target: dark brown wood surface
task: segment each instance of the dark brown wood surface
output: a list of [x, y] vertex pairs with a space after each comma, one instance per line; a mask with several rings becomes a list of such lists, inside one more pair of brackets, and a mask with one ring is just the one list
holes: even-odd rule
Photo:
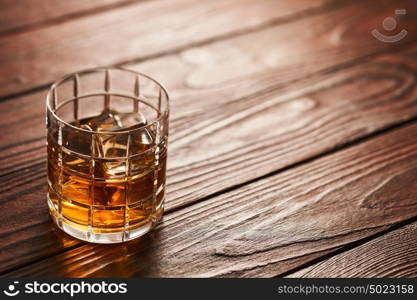
[[0, 35], [12, 32], [14, 33], [28, 30], [32, 30], [44, 26], [51, 26], [51, 23], [60, 23], [66, 20], [75, 18], [90, 14], [112, 9], [135, 2], [135, 0], [69, 0], [64, 1], [54, 0], [44, 0], [40, 1], [26, 0], [0, 0]]
[[[417, 146], [416, 123], [401, 128], [349, 148], [244, 186], [169, 214], [165, 218], [163, 223], [144, 241], [134, 241], [125, 245], [111, 246], [84, 245], [12, 272], [10, 276], [49, 276], [53, 275], [77, 277], [91, 276], [100, 277], [110, 273], [116, 276], [172, 276], [177, 277], [218, 276], [274, 276], [286, 273], [289, 269], [354, 242], [387, 230], [394, 225], [414, 217], [417, 204], [416, 191], [401, 190], [397, 182], [413, 183], [417, 178]], [[389, 196], [394, 194], [398, 197], [394, 203]]]
[[387, 277], [398, 277], [417, 278], [417, 263], [416, 259], [417, 253], [417, 222], [412, 223], [374, 239], [364, 244], [330, 258], [324, 261], [303, 269], [301, 271], [290, 274], [289, 277]]
[[[65, 74], [83, 68], [120, 63], [132, 60], [141, 60], [188, 47], [193, 45], [270, 25], [276, 20], [294, 17], [304, 11], [320, 5], [325, 0], [303, 0], [298, 4], [294, 4], [272, 0], [255, 1], [249, 0], [216, 0], [210, 1], [183, 0], [179, 1], [146, 1], [78, 19], [30, 31], [5, 36], [0, 39], [0, 76], [1, 80], [0, 97], [17, 93], [44, 85]], [[245, 10], [235, 10], [239, 6], [244, 6]], [[196, 22], [196, 18], [205, 21]]]
[[[413, 243], [411, 222], [417, 215], [416, 195], [413, 190], [417, 180], [413, 165], [416, 159], [417, 75], [417, 6], [411, 1], [183, 1], [111, 1], [93, 13], [89, 7], [78, 6], [77, 13], [62, 8], [54, 17], [34, 11], [38, 19], [17, 30], [0, 29], [0, 73], [2, 80], [0, 110], [0, 210], [3, 223], [0, 229], [0, 271], [5, 276], [167, 276], [220, 277], [321, 276], [411, 276], [417, 272], [407, 245]], [[85, 244], [61, 232], [51, 224], [46, 207], [44, 99], [47, 84], [66, 73], [88, 66], [121, 64], [155, 76], [167, 86], [172, 98], [166, 208], [165, 220], [154, 232], [139, 240], [115, 246]], [[369, 32], [374, 28], [381, 30], [381, 21], [397, 8], [407, 8], [407, 15], [399, 19], [399, 26], [410, 31], [406, 38], [396, 43], [383, 43], [373, 38]], [[400, 243], [398, 250], [406, 271], [389, 263], [373, 272], [372, 267], [387, 258], [395, 256], [394, 243]], [[354, 255], [358, 264], [345, 272], [340, 269]], [[387, 243], [386, 252], [366, 258], [380, 244]], [[138, 17], [154, 16], [139, 26]], [[401, 239], [393, 240], [394, 232], [401, 232]], [[192, 22], [196, 18], [207, 19], [207, 22]]]

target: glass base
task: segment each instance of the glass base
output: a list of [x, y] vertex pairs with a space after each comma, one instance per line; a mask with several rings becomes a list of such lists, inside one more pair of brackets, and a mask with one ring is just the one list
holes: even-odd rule
[[135, 239], [144, 235], [152, 229], [161, 221], [164, 210], [163, 206], [159, 208], [148, 222], [138, 226], [128, 228], [115, 232], [99, 232], [107, 229], [88, 228], [87, 226], [81, 226], [62, 217], [59, 217], [57, 211], [49, 198], [48, 202], [50, 214], [55, 224], [66, 233], [75, 238], [92, 243], [107, 244], [119, 243], [129, 241]]

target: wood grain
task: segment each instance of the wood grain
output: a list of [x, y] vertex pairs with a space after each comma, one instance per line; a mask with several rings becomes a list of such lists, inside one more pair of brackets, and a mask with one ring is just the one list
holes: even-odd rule
[[[400, 45], [392, 45], [379, 42], [369, 36], [370, 28], [378, 23], [384, 14], [389, 13], [394, 6], [382, 6], [374, 13], [375, 17], [373, 22], [369, 22], [369, 15], [365, 10], [372, 8], [361, 2], [353, 2], [352, 6], [331, 10], [300, 20], [295, 23], [281, 24], [256, 32], [199, 47], [184, 50], [177, 54], [165, 56], [138, 64], [129, 64], [128, 67], [150, 74], [165, 84], [170, 92], [173, 110], [173, 122], [186, 123], [188, 116], [209, 110], [213, 107], [269, 91], [300, 80], [318, 72], [330, 72], [346, 67], [346, 64], [357, 64], [366, 57], [376, 52], [397, 50]], [[0, 105], [0, 125], [10, 130], [0, 132], [3, 148], [7, 146], [8, 152], [22, 152], [23, 143], [29, 142], [35, 147], [41, 147], [44, 132], [43, 121], [45, 91], [11, 99]], [[338, 27], [333, 26], [334, 30], [327, 33], [327, 38], [321, 37], [323, 29], [315, 24], [332, 24], [338, 20], [347, 20]], [[356, 23], [367, 24], [357, 36], [356, 43], [367, 46], [363, 49], [353, 46], [352, 39], [343, 37], [353, 35], [353, 31], [358, 30]], [[16, 161], [9, 160], [2, 162], [5, 170], [13, 170]], [[33, 156], [29, 148], [28, 157], [32, 160], [39, 157]], [[27, 165], [23, 158], [18, 161], [23, 166]], [[296, 40], [287, 38], [292, 34], [298, 37]], [[303, 34], [306, 28], [310, 28], [309, 34]], [[352, 15], [357, 17], [356, 22], [351, 21]], [[314, 42], [319, 38], [325, 42]], [[284, 39], [287, 43], [279, 43]], [[413, 15], [411, 9], [408, 14]], [[175, 70], [174, 77], [171, 70]], [[35, 138], [39, 139], [36, 145]]]
[[[167, 81], [174, 96], [170, 151], [168, 212], [220, 192], [311, 158], [377, 131], [415, 117], [415, 46], [397, 55], [385, 55], [356, 67], [364, 58], [381, 51], [393, 51], [401, 45], [387, 45], [369, 38], [368, 29], [378, 25], [397, 3], [386, 2], [376, 8], [362, 3], [347, 7], [332, 6], [323, 14], [306, 18], [291, 24], [286, 21], [267, 29], [169, 55], [132, 66]], [[9, 130], [0, 131], [2, 144], [0, 154], [4, 181], [0, 189], [2, 193], [0, 209], [6, 212], [0, 235], [3, 248], [0, 257], [2, 272], [78, 246], [80, 243], [57, 231], [50, 225], [46, 210], [44, 180], [43, 127], [40, 122], [43, 118], [42, 93], [2, 101], [1, 127]], [[334, 249], [308, 253], [299, 260], [285, 262], [287, 270]], [[276, 274], [275, 264], [265, 262], [263, 269], [267, 274]], [[242, 271], [241, 275], [260, 274], [258, 269]], [[178, 70], [178, 76], [172, 76], [171, 70]], [[412, 19], [406, 25], [414, 29]], [[405, 42], [414, 40], [411, 34]], [[366, 9], [375, 9], [371, 15]], [[348, 64], [354, 67], [344, 70]], [[212, 68], [206, 68], [210, 61]], [[140, 246], [133, 244], [133, 250]], [[224, 143], [225, 137], [230, 143]], [[295, 35], [297, 39], [288, 38]]]
[[[372, 278], [391, 277], [395, 278], [402, 277], [414, 278], [417, 277], [417, 263], [416, 259], [417, 253], [417, 223], [415, 222], [402, 228], [393, 231], [350, 250], [337, 255], [317, 264], [294, 273], [287, 277], [360, 277]], [[397, 201], [394, 197], [391, 201]], [[399, 186], [405, 185], [400, 182]]]
[[[324, 0], [301, 0], [296, 2], [268, 0], [257, 1], [247, 0], [218, 0], [208, 1], [188, 0], [174, 1], [148, 1], [59, 24], [34, 31], [0, 38], [0, 96], [17, 93], [48, 83], [70, 72], [86, 68], [117, 63], [134, 59], [140, 59], [165, 53], [191, 45], [253, 29], [285, 17], [295, 17], [299, 13], [323, 5]], [[242, 6], [246, 9], [236, 9]]]
[[[415, 189], [406, 189], [417, 184], [417, 136], [415, 123], [349, 148], [244, 186], [235, 190], [187, 207], [167, 215], [162, 225], [151, 235], [142, 240], [120, 245], [85, 245], [15, 271], [6, 276], [53, 276], [90, 277], [117, 276], [187, 277], [256, 277], [275, 276], [288, 271], [288, 266], [294, 266], [298, 262], [306, 263], [306, 256], [328, 252], [388, 229], [393, 225], [416, 216], [417, 199]], [[395, 201], [388, 195], [396, 195]], [[399, 186], [399, 182], [403, 183], [403, 190]]]
[[[186, 122], [197, 129], [210, 122], [210, 131], [203, 134], [188, 132], [187, 138], [181, 133], [189, 129], [185, 126], [173, 125], [171, 138], [168, 177], [167, 211], [171, 211], [192, 203], [206, 196], [290, 166], [387, 127], [415, 117], [417, 113], [417, 89], [415, 83], [417, 71], [417, 64], [414, 59], [417, 47], [413, 47], [397, 54], [380, 56], [367, 63], [330, 74], [321, 74], [289, 87], [278, 89], [264, 95], [242, 99], [190, 117]], [[44, 198], [45, 192], [45, 166], [41, 163], [3, 175], [2, 196], [0, 211], [4, 211], [1, 244], [4, 248], [1, 257], [1, 264], [4, 270], [56, 253], [76, 243], [67, 237], [63, 243], [59, 233], [52, 231]], [[228, 144], [222, 143], [227, 136]], [[23, 179], [16, 181], [16, 175]]]
[[132, 3], [132, 0], [91, 0], [87, 1], [81, 0], [68, 0], [64, 1], [54, 0], [44, 0], [40, 1], [26, 0], [0, 0], [0, 34], [25, 30], [35, 27], [45, 25], [51, 22], [61, 22], [64, 20], [82, 15], [84, 16], [88, 14], [95, 13], [114, 8], [121, 5]]

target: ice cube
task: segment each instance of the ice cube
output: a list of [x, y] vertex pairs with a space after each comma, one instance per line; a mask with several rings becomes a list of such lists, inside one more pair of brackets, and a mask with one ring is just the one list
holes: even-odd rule
[[[95, 166], [95, 176], [98, 178], [112, 178], [126, 175], [126, 162], [124, 158], [128, 155], [133, 155], [141, 153], [149, 149], [154, 141], [153, 133], [146, 127], [147, 121], [145, 117], [139, 113], [121, 113], [114, 110], [105, 110], [100, 115], [80, 120], [76, 124], [81, 128], [91, 131], [102, 132], [93, 136], [92, 141], [93, 145], [87, 146], [92, 148], [91, 154], [99, 158], [103, 158], [103, 160], [97, 160]], [[130, 149], [129, 154], [127, 148], [129, 136], [130, 136]], [[118, 134], [119, 131], [132, 131], [128, 134], [122, 133]]]
[[96, 116], [86, 119], [83, 120], [83, 125], [89, 126], [93, 131], [111, 131], [120, 130], [123, 126], [120, 120], [119, 113], [113, 110], [104, 110], [100, 115]]
[[147, 124], [147, 120], [146, 119], [142, 114], [138, 113], [118, 113], [118, 116], [121, 124], [124, 130], [130, 130], [138, 128], [146, 125]]
[[125, 131], [132, 131], [131, 136], [131, 143], [134, 144], [140, 143], [141, 144], [149, 145], [153, 142], [153, 138], [148, 128], [139, 129], [142, 127], [145, 127], [147, 124], [147, 120], [142, 114], [138, 113], [117, 113], [118, 120], [122, 126], [122, 128], [118, 130], [112, 130], [117, 131], [121, 130]]

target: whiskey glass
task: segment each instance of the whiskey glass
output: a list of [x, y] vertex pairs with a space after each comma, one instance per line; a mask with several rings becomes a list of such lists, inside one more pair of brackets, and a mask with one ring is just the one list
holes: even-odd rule
[[46, 97], [48, 174], [48, 195], [47, 199], [50, 213], [56, 225], [71, 236], [85, 241], [97, 243], [115, 243], [127, 241], [143, 235], [149, 231], [161, 220], [164, 208], [169, 112], [169, 98], [166, 89], [158, 82], [145, 74], [122, 68], [96, 68], [71, 74], [54, 83], [51, 87]]

